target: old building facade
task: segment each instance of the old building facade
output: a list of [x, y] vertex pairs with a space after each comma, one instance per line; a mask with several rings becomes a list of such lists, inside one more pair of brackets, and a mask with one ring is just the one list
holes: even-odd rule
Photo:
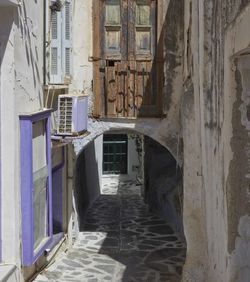
[[[0, 4], [0, 102], [1, 109], [0, 168], [1, 198], [0, 229], [1, 255], [0, 276], [3, 281], [23, 281], [29, 279], [56, 254], [59, 249], [70, 247], [79, 229], [78, 188], [83, 184], [91, 188], [88, 192], [89, 197], [84, 204], [88, 208], [97, 197], [101, 179], [101, 161], [102, 134], [112, 132], [138, 133], [149, 137], [166, 148], [179, 167], [183, 189], [183, 209], [181, 218], [187, 245], [187, 253], [183, 273], [183, 281], [249, 281], [250, 271], [249, 240], [250, 236], [249, 135], [249, 104], [250, 36], [247, 31], [250, 24], [250, 1], [242, 0], [164, 0], [134, 1], [72, 0], [58, 1], [2, 0]], [[63, 137], [57, 132], [59, 95], [88, 96], [88, 109], [85, 113], [85, 121], [88, 114], [88, 134], [80, 134], [75, 137]], [[160, 182], [148, 180], [147, 195], [160, 195], [155, 184]], [[144, 171], [151, 175], [152, 169], [149, 164]], [[147, 156], [151, 160], [151, 150]]]

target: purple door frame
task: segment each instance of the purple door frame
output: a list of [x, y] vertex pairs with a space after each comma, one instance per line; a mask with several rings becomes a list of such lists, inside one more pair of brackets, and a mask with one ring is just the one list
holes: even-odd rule
[[[21, 202], [22, 224], [22, 266], [30, 266], [42, 255], [51, 242], [53, 234], [52, 215], [52, 174], [51, 149], [50, 116], [51, 112], [50, 108], [45, 110], [31, 114], [23, 115], [18, 116], [20, 120], [21, 156]], [[46, 158], [48, 171], [47, 186], [47, 212], [48, 210], [47, 218], [48, 222], [47, 227], [47, 239], [35, 253], [34, 246], [33, 214], [33, 163], [32, 140], [32, 123], [44, 120], [46, 125], [45, 131], [46, 135]]]
[[52, 187], [53, 187], [52, 191], [52, 195], [54, 195], [52, 203], [53, 209], [53, 220], [57, 219], [56, 220], [57, 222], [60, 226], [61, 231], [59, 232], [62, 232], [63, 216], [63, 210], [62, 212], [63, 206], [62, 207], [63, 197], [63, 178], [62, 180], [63, 174], [63, 170], [65, 163], [65, 151], [63, 146], [61, 150], [61, 153], [62, 159], [60, 163], [54, 167], [52, 167], [52, 183], [53, 183]]

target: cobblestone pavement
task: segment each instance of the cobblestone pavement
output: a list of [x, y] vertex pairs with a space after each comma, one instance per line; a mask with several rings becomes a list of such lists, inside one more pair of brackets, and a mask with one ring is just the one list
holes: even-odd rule
[[182, 267], [184, 263], [186, 250], [185, 245], [178, 237], [166, 221], [149, 212], [140, 195], [140, 187], [131, 182], [119, 182], [112, 180], [112, 182], [103, 185], [102, 194], [95, 202], [87, 214], [84, 231], [80, 233], [80, 235], [73, 247], [53, 264], [37, 277], [35, 281], [39, 282], [52, 281], [68, 282], [72, 281], [77, 282], [98, 282], [111, 281], [116, 282], [120, 281], [129, 282], [152, 282], [165, 281], [174, 282], [181, 281], [181, 277]]

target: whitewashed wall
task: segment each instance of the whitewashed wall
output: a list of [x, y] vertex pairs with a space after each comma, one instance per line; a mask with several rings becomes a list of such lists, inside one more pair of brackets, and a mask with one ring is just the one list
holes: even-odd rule
[[[21, 226], [20, 195], [20, 143], [19, 120], [19, 114], [30, 113], [43, 109], [43, 91], [42, 87], [43, 79], [43, 1], [34, 1], [27, 0], [21, 1], [19, 5], [9, 5], [9, 3], [15, 1], [1, 1], [0, 6], [0, 58], [0, 86], [1, 108], [1, 195], [2, 255], [3, 262], [20, 267], [21, 259]], [[18, 274], [16, 279], [21, 278]]]
[[77, 93], [82, 93], [90, 95], [90, 103], [91, 101], [92, 85], [93, 73], [92, 64], [89, 59], [92, 55], [92, 1], [73, 1], [72, 14], [73, 53], [73, 68], [73, 72], [72, 83], [70, 87], [70, 91]]

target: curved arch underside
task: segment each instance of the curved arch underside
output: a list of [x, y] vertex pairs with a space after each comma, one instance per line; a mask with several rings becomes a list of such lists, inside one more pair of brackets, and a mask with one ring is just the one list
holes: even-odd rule
[[78, 138], [73, 140], [74, 151], [77, 157], [79, 156], [86, 146], [99, 136], [107, 132], [111, 131], [115, 131], [130, 132], [132, 131], [148, 136], [159, 143], [167, 149], [174, 157], [177, 161], [180, 166], [182, 166], [183, 160], [182, 140], [182, 136], [176, 131], [166, 119], [162, 119], [142, 118], [138, 120], [127, 120], [125, 121], [119, 120], [119, 122], [107, 121], [97, 121], [90, 118], [88, 126], [89, 135], [82, 138]]

